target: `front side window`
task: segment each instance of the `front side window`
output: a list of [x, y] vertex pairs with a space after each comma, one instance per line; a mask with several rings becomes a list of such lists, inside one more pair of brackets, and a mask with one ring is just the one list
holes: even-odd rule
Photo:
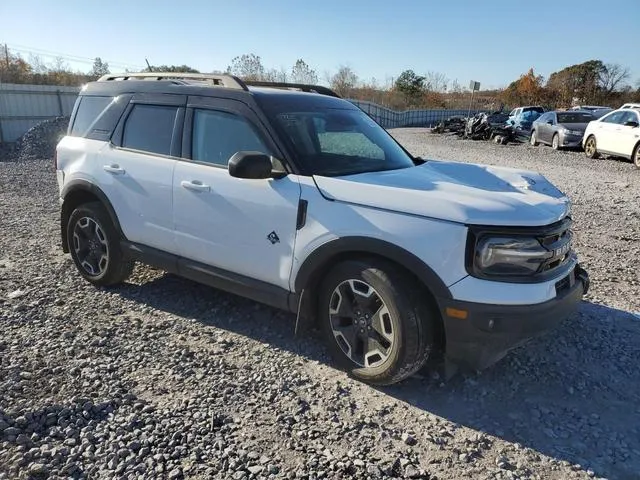
[[340, 176], [367, 172], [400, 169], [414, 166], [413, 159], [391, 138], [389, 134], [365, 113], [359, 110], [345, 109], [316, 109], [318, 110], [278, 112], [275, 116], [275, 123], [295, 152], [300, 161], [314, 174], [328, 176]]
[[623, 125], [627, 123], [628, 122], [638, 122], [638, 119], [636, 115], [633, 111], [626, 111], [622, 116], [619, 122], [619, 123]]
[[129, 115], [124, 126], [122, 147], [129, 148], [146, 152], [163, 155], [170, 155], [171, 151], [171, 143], [176, 115], [179, 107], [152, 105], [136, 104]]
[[268, 155], [272, 155], [252, 125], [245, 119], [237, 115], [221, 111], [195, 109], [193, 120], [192, 151], [192, 160], [209, 163], [226, 167], [230, 158], [239, 151], [257, 151]]
[[616, 111], [602, 118], [601, 121], [606, 123], [610, 123], [619, 124], [625, 112], [620, 111]]

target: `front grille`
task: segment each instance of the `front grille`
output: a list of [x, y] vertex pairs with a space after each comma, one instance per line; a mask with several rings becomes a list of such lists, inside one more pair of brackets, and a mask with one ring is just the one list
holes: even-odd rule
[[553, 231], [547, 232], [537, 237], [541, 244], [548, 250], [553, 253], [552, 257], [542, 264], [539, 273], [549, 273], [563, 266], [571, 259], [572, 253], [572, 243], [571, 220], [567, 218], [563, 221], [557, 224], [557, 227]]

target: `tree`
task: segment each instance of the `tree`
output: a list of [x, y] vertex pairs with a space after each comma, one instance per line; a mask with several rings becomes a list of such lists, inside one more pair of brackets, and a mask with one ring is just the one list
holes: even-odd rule
[[424, 84], [426, 89], [430, 91], [442, 93], [446, 92], [448, 87], [449, 81], [445, 75], [441, 73], [437, 72], [430, 71], [425, 74], [424, 79], [425, 77]]
[[606, 64], [603, 69], [599, 72], [598, 83], [600, 88], [605, 95], [608, 95], [622, 87], [624, 82], [629, 79], [630, 75], [629, 67], [624, 67], [618, 64]]
[[252, 53], [250, 54], [245, 54], [233, 58], [231, 64], [227, 68], [227, 72], [237, 76], [246, 80], [263, 80], [265, 76], [265, 70], [260, 57]]
[[96, 57], [94, 61], [92, 69], [88, 74], [97, 78], [110, 73], [109, 67], [108, 63], [102, 61], [101, 57]]
[[161, 72], [184, 73], [200, 73], [199, 71], [189, 66], [182, 64], [184, 65], [157, 65], [159, 66], [152, 65], [144, 71], [151, 72]]
[[563, 105], [570, 105], [576, 101], [580, 103], [593, 103], [597, 101], [599, 90], [599, 80], [601, 76], [606, 68], [601, 60], [591, 60], [580, 64], [572, 65], [550, 75], [546, 87], [555, 92], [558, 102]]
[[264, 74], [264, 80], [270, 82], [275, 82], [286, 83], [288, 80], [288, 76], [287, 72], [285, 68], [276, 69], [272, 68], [273, 69], [266, 70]]
[[351, 90], [355, 88], [358, 82], [358, 77], [350, 67], [343, 65], [339, 67], [337, 72], [331, 76], [329, 82], [332, 89], [341, 96], [348, 96]]
[[316, 84], [318, 81], [318, 77], [315, 70], [311, 69], [307, 63], [303, 59], [298, 59], [292, 68], [291, 73], [291, 79], [293, 83], [308, 84]]
[[413, 70], [405, 70], [400, 75], [395, 82], [394, 86], [396, 90], [402, 93], [410, 99], [414, 99], [420, 96], [425, 91], [425, 77], [417, 75]]
[[512, 105], [535, 104], [545, 103], [545, 99], [546, 93], [543, 84], [544, 78], [540, 75], [536, 75], [532, 67], [526, 74], [521, 75], [519, 79], [511, 83], [502, 93], [503, 100], [508, 104]]

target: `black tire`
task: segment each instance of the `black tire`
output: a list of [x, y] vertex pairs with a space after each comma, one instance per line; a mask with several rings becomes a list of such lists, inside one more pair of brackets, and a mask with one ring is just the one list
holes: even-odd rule
[[640, 143], [638, 143], [635, 147], [632, 154], [632, 160], [635, 166], [640, 169]]
[[532, 146], [538, 146], [539, 144], [539, 142], [537, 140], [537, 134], [536, 130], [534, 130], [531, 132], [530, 143]]
[[[436, 341], [436, 323], [439, 319], [437, 312], [425, 299], [425, 291], [420, 285], [399, 267], [385, 261], [374, 258], [370, 259], [346, 261], [335, 266], [322, 281], [318, 305], [318, 318], [323, 335], [332, 356], [351, 376], [370, 384], [385, 385], [396, 383], [412, 375], [424, 365], [433, 349]], [[335, 333], [334, 328], [358, 329], [354, 336], [369, 336], [367, 343], [371, 349], [371, 337], [381, 341], [375, 345], [383, 347], [386, 337], [376, 332], [375, 325], [371, 326], [374, 315], [370, 315], [369, 326], [361, 328], [364, 315], [357, 317], [355, 307], [347, 307], [352, 314], [350, 326], [349, 317], [331, 313], [332, 308], [341, 309], [343, 301], [340, 288], [349, 288], [354, 292], [353, 285], [360, 289], [366, 288], [363, 284], [371, 288], [382, 304], [374, 316], [381, 320], [379, 324], [393, 339], [385, 352], [379, 350], [367, 351], [363, 354], [363, 363], [357, 363], [347, 352], [351, 352], [352, 348], [345, 349], [348, 344], [344, 336]], [[376, 358], [376, 352], [380, 352], [378, 362], [368, 362], [368, 358]], [[336, 322], [345, 320], [347, 326], [336, 326]], [[352, 343], [357, 344], [365, 341], [356, 339]], [[338, 297], [339, 307], [334, 303]], [[353, 348], [356, 352], [363, 349]], [[349, 280], [355, 281], [352, 285]]]
[[551, 145], [554, 150], [560, 150], [561, 148], [560, 144], [559, 143], [559, 136], [557, 133], [553, 135], [552, 139], [552, 143]]
[[134, 263], [126, 258], [121, 248], [120, 241], [120, 236], [103, 205], [99, 202], [90, 202], [77, 207], [70, 216], [67, 225], [67, 238], [69, 250], [72, 258], [80, 274], [88, 281], [97, 286], [110, 286], [120, 284], [129, 277], [133, 269]]
[[595, 136], [591, 135], [587, 139], [584, 146], [585, 155], [589, 158], [596, 159], [600, 156], [597, 150], [597, 145]]

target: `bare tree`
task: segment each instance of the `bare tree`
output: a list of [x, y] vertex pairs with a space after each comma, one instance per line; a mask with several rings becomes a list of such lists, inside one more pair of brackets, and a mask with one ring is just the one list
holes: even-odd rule
[[298, 59], [292, 68], [291, 73], [291, 79], [294, 83], [307, 84], [316, 84], [318, 81], [318, 76], [315, 70], [311, 69], [307, 63], [303, 59]]
[[263, 80], [265, 76], [265, 70], [260, 57], [252, 53], [250, 54], [245, 54], [233, 58], [230, 66], [228, 66], [227, 71], [232, 74], [247, 80]]
[[274, 82], [286, 83], [288, 79], [288, 75], [286, 70], [283, 66], [279, 70], [274, 68], [265, 71], [264, 78], [265, 81]]
[[59, 57], [56, 57], [52, 64], [50, 68], [51, 71], [56, 72], [65, 72], [70, 70], [70, 66], [66, 63], [62, 57], [58, 56]]
[[44, 62], [40, 56], [31, 54], [29, 57], [29, 63], [31, 66], [33, 74], [44, 74], [48, 72], [49, 68], [45, 62]]
[[358, 78], [354, 71], [350, 67], [342, 65], [335, 74], [330, 76], [330, 84], [332, 89], [336, 91], [339, 95], [344, 96], [348, 95], [351, 90], [357, 86]]
[[599, 86], [607, 95], [619, 89], [630, 76], [630, 71], [628, 67], [624, 67], [619, 64], [606, 64], [603, 69], [599, 72], [598, 79]]
[[448, 87], [449, 81], [445, 75], [441, 73], [437, 72], [430, 71], [425, 74], [424, 85], [427, 91], [432, 91], [442, 93], [446, 92]]

